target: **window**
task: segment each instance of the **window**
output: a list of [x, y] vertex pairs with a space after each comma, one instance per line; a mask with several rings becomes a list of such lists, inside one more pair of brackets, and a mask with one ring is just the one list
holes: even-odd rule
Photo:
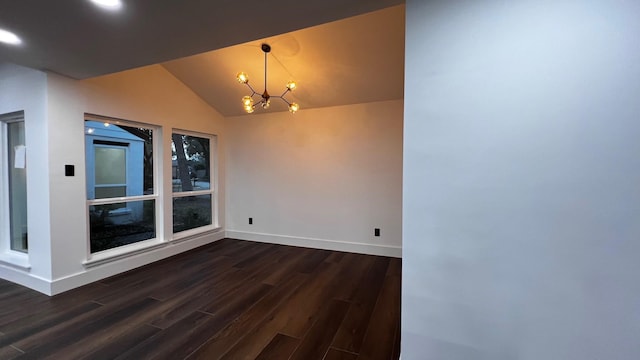
[[88, 116], [85, 122], [85, 141], [90, 253], [95, 253], [143, 241], [157, 238], [157, 196], [154, 178], [154, 129], [146, 126], [105, 118]]
[[215, 213], [215, 206], [216, 202], [214, 188], [215, 171], [212, 170], [213, 157], [215, 149], [215, 137], [205, 135], [182, 132], [172, 133], [172, 177], [173, 199], [173, 233], [179, 233], [194, 229], [201, 230], [217, 226], [217, 217]]
[[[0, 178], [0, 238], [2, 242], [2, 248], [19, 252], [26, 253], [28, 248], [27, 206], [26, 153], [24, 111], [0, 116], [0, 163], [1, 167]], [[7, 248], [5, 239], [10, 240]]]
[[95, 155], [94, 164], [98, 164], [95, 169], [95, 198], [99, 198], [122, 197], [126, 196], [127, 181], [126, 178], [126, 152], [127, 148], [126, 145], [122, 146], [104, 145], [98, 145], [97, 140], [93, 142]]

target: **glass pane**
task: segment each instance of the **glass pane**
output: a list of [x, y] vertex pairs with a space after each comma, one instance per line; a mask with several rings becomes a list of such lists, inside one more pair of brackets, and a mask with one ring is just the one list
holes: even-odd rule
[[212, 224], [212, 195], [202, 195], [200, 196], [194, 196], [175, 198], [173, 200], [173, 232], [175, 233]]
[[115, 186], [111, 187], [95, 187], [95, 198], [98, 199], [105, 198], [122, 197], [126, 197], [126, 186]]
[[16, 251], [27, 252], [28, 246], [27, 217], [27, 197], [26, 174], [26, 165], [25, 131], [24, 122], [13, 122], [7, 124], [8, 146], [7, 153], [9, 157], [8, 161], [9, 167], [8, 171], [9, 175], [9, 206], [11, 249]]
[[122, 184], [126, 184], [126, 148], [122, 147], [100, 147], [96, 146], [95, 151], [95, 185]]
[[136, 196], [154, 193], [153, 164], [153, 130], [145, 128], [135, 127], [92, 121], [85, 121], [87, 190], [88, 200], [107, 197], [104, 193], [100, 196], [96, 194], [97, 185], [111, 185], [126, 186], [126, 196]]
[[206, 138], [174, 133], [172, 135], [172, 176], [173, 192], [182, 192], [202, 190], [207, 190], [211, 189], [210, 148], [210, 140]]
[[97, 252], [129, 244], [151, 239], [156, 238], [155, 221], [155, 200], [143, 200], [123, 203], [103, 205], [95, 205], [89, 207], [90, 219], [90, 247], [91, 253]]
[[130, 187], [128, 182], [128, 196], [133, 196], [147, 194], [154, 194], [153, 163], [153, 130], [146, 128], [118, 125], [119, 128], [134, 136], [138, 139], [142, 140], [142, 146], [135, 149], [131, 146], [130, 151], [130, 160], [137, 164], [127, 169], [130, 171], [129, 182], [135, 185], [134, 189]]

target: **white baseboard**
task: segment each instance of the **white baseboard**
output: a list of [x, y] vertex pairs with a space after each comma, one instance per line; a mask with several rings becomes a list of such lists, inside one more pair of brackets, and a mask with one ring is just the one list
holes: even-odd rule
[[11, 282], [27, 287], [47, 295], [51, 295], [51, 284], [48, 280], [35, 276], [31, 274], [26, 270], [22, 270], [0, 264], [0, 279], [4, 279]]
[[373, 255], [402, 258], [402, 248], [400, 247], [371, 244], [360, 243], [312, 238], [260, 233], [231, 230], [227, 230], [226, 235], [228, 238], [285, 245], [312, 248], [345, 252], [359, 253]]
[[220, 240], [225, 237], [225, 231], [218, 231], [173, 242], [169, 242], [164, 246], [140, 253], [137, 253], [131, 256], [119, 258], [113, 261], [100, 264], [86, 269], [86, 271], [56, 279], [51, 284], [51, 289], [49, 295], [54, 295], [100, 280], [121, 273], [134, 269], [177, 254]]
[[402, 258], [402, 247], [380, 245], [321, 239], [229, 230], [216, 232], [168, 243], [164, 246], [118, 259], [91, 267], [82, 272], [56, 279], [52, 281], [34, 276], [26, 271], [0, 264], [0, 278], [13, 282], [51, 296], [130, 270], [149, 264], [154, 262], [222, 239], [226, 237], [244, 240], [329, 250]]

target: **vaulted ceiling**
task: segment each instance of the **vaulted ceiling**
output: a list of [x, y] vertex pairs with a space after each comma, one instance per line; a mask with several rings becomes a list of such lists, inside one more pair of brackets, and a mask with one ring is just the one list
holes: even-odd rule
[[[247, 72], [258, 93], [264, 90], [264, 57], [259, 44], [266, 42], [273, 46], [269, 61], [268, 91], [274, 95], [283, 92], [286, 81], [297, 80], [299, 88], [288, 96], [304, 109], [402, 98], [404, 54], [404, 7], [402, 0], [328, 0], [309, 2], [290, 0], [246, 0], [242, 2], [227, 0], [194, 1], [174, 0], [124, 0], [124, 8], [117, 12], [108, 12], [96, 7], [87, 0], [0, 0], [0, 27], [16, 32], [24, 41], [18, 48], [0, 44], [0, 62], [11, 62], [80, 79], [84, 79], [152, 64], [160, 64], [226, 117], [243, 113], [240, 98], [247, 94], [246, 88], [234, 79], [238, 71]], [[286, 110], [286, 104], [274, 102], [272, 111]]]
[[[226, 116], [244, 114], [240, 99], [245, 95], [250, 95], [250, 91], [236, 80], [236, 75], [240, 70], [248, 74], [252, 85], [259, 94], [264, 90], [264, 54], [260, 48], [262, 43], [270, 43], [272, 50], [268, 57], [268, 92], [272, 95], [280, 95], [285, 89], [285, 84], [290, 80], [295, 80], [298, 85], [297, 89], [285, 97], [298, 103], [304, 108], [312, 108], [398, 99], [403, 98], [404, 58], [404, 5], [378, 11], [325, 24], [164, 63], [165, 67], [211, 105]], [[287, 111], [287, 104], [273, 98], [270, 111]]]

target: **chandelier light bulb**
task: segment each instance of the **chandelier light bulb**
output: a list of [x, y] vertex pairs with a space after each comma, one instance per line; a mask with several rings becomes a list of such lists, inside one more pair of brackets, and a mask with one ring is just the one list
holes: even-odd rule
[[249, 96], [245, 96], [242, 98], [242, 102], [245, 107], [248, 106], [252, 106], [253, 104], [253, 99]]
[[248, 105], [246, 106], [245, 107], [245, 111], [250, 114], [254, 112], [254, 109], [252, 105]]
[[237, 80], [241, 83], [245, 84], [248, 83], [249, 79], [247, 74], [243, 72], [239, 72], [237, 75]]
[[266, 100], [268, 101], [264, 101], [262, 104], [263, 109], [265, 109], [265, 110], [269, 108], [270, 104], [270, 100]]
[[293, 91], [297, 86], [296, 82], [292, 81], [289, 81], [286, 86], [288, 90]]
[[299, 109], [299, 105], [296, 103], [291, 103], [289, 106], [289, 110], [292, 114], [297, 112]]

